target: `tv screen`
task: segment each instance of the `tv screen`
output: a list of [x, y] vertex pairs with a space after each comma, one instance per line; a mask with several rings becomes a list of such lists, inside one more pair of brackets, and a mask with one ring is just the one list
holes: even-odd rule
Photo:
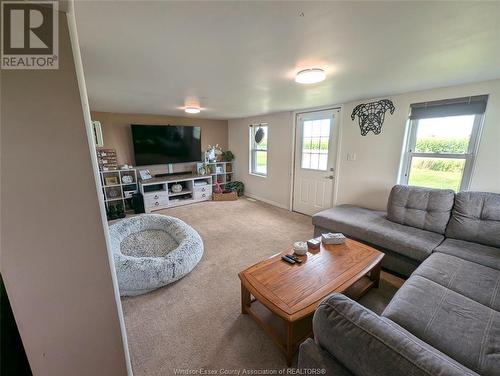
[[201, 128], [192, 126], [150, 125], [145, 125], [131, 124], [135, 158], [135, 164], [138, 166], [201, 161]]

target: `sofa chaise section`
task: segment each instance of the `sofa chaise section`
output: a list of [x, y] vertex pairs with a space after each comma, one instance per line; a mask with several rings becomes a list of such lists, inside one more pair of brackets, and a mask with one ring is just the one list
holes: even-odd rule
[[[299, 359], [299, 368], [316, 368], [316, 363], [310, 364], [306, 367], [303, 358], [304, 348], [316, 347], [317, 351], [329, 353], [338, 365], [348, 370], [354, 375], [364, 375], [379, 376], [396, 375], [429, 376], [433, 375], [452, 376], [477, 375], [477, 374], [421, 340], [390, 320], [376, 314], [341, 294], [332, 294], [320, 304], [314, 316], [313, 323], [315, 339], [301, 344]], [[326, 367], [326, 374], [337, 374]]]
[[[498, 375], [500, 368], [500, 312], [490, 307], [498, 307], [498, 289], [500, 278], [500, 271], [492, 269], [490, 274], [478, 280], [478, 285], [471, 288], [471, 280], [463, 282], [459, 281], [466, 272], [472, 270], [477, 277], [481, 272], [474, 268], [479, 265], [464, 260], [460, 263], [456, 263], [457, 268], [453, 270], [449, 269], [446, 277], [433, 275], [440, 273], [439, 268], [442, 263], [435, 262], [441, 255], [435, 254], [424, 262], [396, 294], [381, 315], [399, 325], [429, 345], [477, 373], [486, 376]], [[421, 268], [427, 268], [428, 276], [422, 276]], [[482, 295], [482, 288], [487, 289], [486, 294]], [[428, 271], [432, 267], [434, 271]]]
[[445, 236], [441, 234], [393, 222], [387, 219], [386, 212], [372, 210], [351, 205], [341, 205], [314, 215], [312, 220], [315, 227], [315, 237], [327, 232], [340, 232], [351, 238], [367, 243], [380, 249], [386, 254], [382, 262], [382, 266], [405, 276], [409, 276], [421, 262], [431, 254], [435, 248], [443, 242]]

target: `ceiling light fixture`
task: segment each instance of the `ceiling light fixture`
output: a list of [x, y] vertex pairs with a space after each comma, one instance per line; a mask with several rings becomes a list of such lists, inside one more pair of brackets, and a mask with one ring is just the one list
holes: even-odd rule
[[197, 114], [201, 112], [199, 111], [201, 111], [199, 107], [189, 106], [188, 107], [184, 107], [186, 108], [184, 109], [186, 113], [193, 114]]
[[311, 69], [307, 69], [300, 71], [296, 74], [295, 81], [296, 82], [302, 84], [311, 84], [320, 82], [324, 80], [325, 80], [326, 76], [325, 71], [319, 68], [313, 68]]

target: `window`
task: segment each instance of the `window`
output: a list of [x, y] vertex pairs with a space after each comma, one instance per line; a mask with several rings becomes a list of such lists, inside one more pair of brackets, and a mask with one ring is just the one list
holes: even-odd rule
[[434, 188], [444, 188], [456, 191], [468, 189], [470, 183], [472, 168], [476, 155], [479, 141], [479, 137], [483, 114], [486, 106], [487, 95], [434, 102], [422, 103], [411, 105], [411, 110], [406, 149], [404, 153], [400, 181], [404, 184]]
[[303, 120], [302, 145], [302, 149], [301, 168], [308, 169], [325, 171], [327, 170], [331, 120], [330, 118], [311, 120]]
[[253, 174], [263, 176], [267, 176], [267, 164], [268, 142], [268, 124], [255, 124], [250, 126], [250, 173]]

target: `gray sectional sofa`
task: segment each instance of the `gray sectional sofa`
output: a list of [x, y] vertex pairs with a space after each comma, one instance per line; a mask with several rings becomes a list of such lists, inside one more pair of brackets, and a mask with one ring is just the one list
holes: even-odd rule
[[299, 368], [326, 368], [328, 374], [339, 376], [346, 375], [500, 375], [500, 194], [476, 192], [461, 192], [455, 195], [452, 191], [428, 189], [395, 185], [390, 195], [387, 213], [365, 209], [349, 205], [343, 205], [318, 214], [313, 219], [317, 233], [327, 230], [340, 232], [383, 249], [389, 260], [385, 266], [409, 277], [380, 316], [341, 294], [334, 294], [325, 299], [318, 308], [313, 318], [314, 339], [309, 339], [301, 345], [299, 355]]

